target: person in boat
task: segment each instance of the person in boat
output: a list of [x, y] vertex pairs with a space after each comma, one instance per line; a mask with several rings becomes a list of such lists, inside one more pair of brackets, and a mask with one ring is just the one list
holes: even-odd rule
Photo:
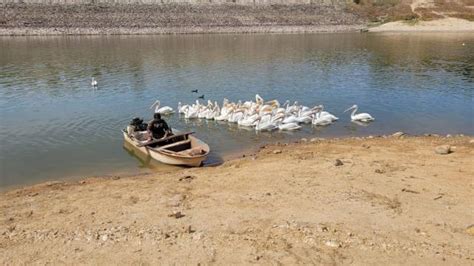
[[150, 138], [150, 140], [156, 139], [160, 139], [165, 138], [172, 135], [172, 131], [170, 127], [168, 125], [165, 120], [162, 119], [160, 114], [159, 113], [155, 113], [154, 115], [154, 119], [149, 122], [148, 125], [147, 130], [149, 134]]

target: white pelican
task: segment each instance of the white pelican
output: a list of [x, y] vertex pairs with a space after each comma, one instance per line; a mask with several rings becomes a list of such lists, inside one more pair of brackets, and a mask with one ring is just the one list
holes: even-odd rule
[[280, 124], [278, 125], [278, 129], [282, 131], [291, 131], [298, 130], [303, 127], [297, 124], [299, 123], [289, 123], [285, 124]]
[[326, 116], [322, 116], [318, 113], [317, 113], [314, 118], [312, 122], [313, 125], [320, 126], [324, 126], [332, 124], [332, 119], [330, 117]]
[[199, 109], [198, 114], [198, 118], [199, 118], [203, 119], [207, 117], [211, 111], [212, 110], [207, 107], [203, 106]]
[[286, 114], [286, 112], [288, 108], [289, 102], [290, 104], [289, 100], [286, 100], [283, 105], [279, 107], [276, 109], [276, 113], [281, 113]]
[[255, 126], [256, 122], [257, 117], [258, 119], [258, 114], [256, 114], [249, 116], [247, 115], [242, 119], [237, 122], [238, 124], [238, 125], [246, 127], [251, 127]]
[[190, 119], [198, 118], [198, 115], [199, 113], [196, 107], [188, 107], [185, 111], [185, 118]]
[[174, 113], [174, 112], [173, 108], [169, 107], [170, 106], [165, 106], [160, 108], [160, 102], [158, 99], [156, 102], [151, 105], [150, 109], [154, 108], [155, 106], [155, 113], [159, 113], [163, 115], [166, 115]]
[[294, 113], [294, 112], [296, 113], [300, 111], [301, 107], [302, 106], [299, 106], [297, 101], [296, 100], [292, 106], [288, 106], [287, 109], [287, 113]]
[[182, 103], [180, 102], [178, 102], [178, 113], [183, 114], [184, 114], [189, 107], [191, 106], [189, 105], [182, 105]]
[[261, 106], [259, 110], [259, 114], [263, 116], [264, 115], [270, 113], [274, 112], [273, 111], [273, 107], [269, 105], [264, 105], [262, 106]]
[[96, 81], [94, 77], [92, 77], [91, 80], [91, 86], [93, 87], [97, 87], [98, 85], [97, 79]]
[[312, 122], [313, 118], [312, 115], [317, 111], [313, 110], [309, 111], [304, 111], [304, 112], [300, 110], [298, 117], [297, 116], [296, 121], [299, 123], [303, 123], [307, 124]]
[[256, 101], [257, 102], [255, 103], [260, 105], [264, 103], [264, 101], [262, 97], [258, 94], [257, 93], [255, 97]]
[[297, 123], [296, 122], [290, 123], [282, 123], [283, 119], [284, 119], [284, 115], [278, 115], [275, 120], [277, 124], [278, 129], [282, 131], [291, 131], [300, 129], [302, 127]]
[[265, 114], [267, 115], [257, 117], [256, 120], [255, 130], [258, 131], [271, 131], [276, 129], [277, 127], [273, 121], [270, 120], [272, 119], [266, 119], [266, 123], [261, 121], [263, 117], [268, 116], [272, 116], [269, 114]]
[[220, 112], [220, 114], [213, 118], [217, 121], [226, 121], [228, 120], [230, 115], [233, 111], [233, 108], [227, 104], [224, 106], [223, 106]]
[[311, 109], [307, 109], [305, 110], [301, 109], [298, 116], [300, 117], [311, 116], [317, 112], [318, 108], [316, 107], [315, 107]]
[[345, 112], [349, 111], [349, 110], [353, 109], [352, 113], [351, 114], [351, 120], [354, 121], [368, 122], [376, 120], [369, 114], [367, 113], [362, 113], [356, 114], [358, 107], [357, 105], [353, 105], [353, 106], [344, 111]]
[[238, 123], [244, 116], [243, 111], [241, 109], [237, 109], [231, 113], [228, 119], [228, 122], [233, 123]]
[[320, 108], [320, 112], [317, 114], [321, 117], [326, 117], [330, 118], [332, 122], [335, 121], [337, 121], [339, 118], [328, 112], [324, 111], [322, 110], [324, 110], [324, 106], [322, 105], [320, 105], [316, 107]]
[[289, 116], [287, 116], [283, 119], [282, 123], [286, 124], [289, 123], [298, 123], [297, 119], [298, 117], [297, 115], [293, 114], [286, 114]]
[[212, 110], [207, 114], [206, 119], [211, 120], [215, 119], [215, 117], [217, 117], [220, 113], [220, 109], [218, 105], [217, 105], [215, 106], [214, 106], [213, 110]]

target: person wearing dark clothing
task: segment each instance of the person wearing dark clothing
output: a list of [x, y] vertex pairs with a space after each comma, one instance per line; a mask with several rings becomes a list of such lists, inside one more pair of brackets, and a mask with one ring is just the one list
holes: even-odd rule
[[150, 139], [159, 139], [164, 138], [171, 135], [172, 131], [169, 127], [165, 121], [165, 120], [161, 119], [161, 115], [159, 113], [155, 113], [154, 115], [154, 119], [148, 123], [147, 131], [148, 131], [150, 135]]

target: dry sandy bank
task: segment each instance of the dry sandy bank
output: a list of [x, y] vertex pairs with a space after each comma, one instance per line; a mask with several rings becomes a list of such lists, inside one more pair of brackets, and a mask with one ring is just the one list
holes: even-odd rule
[[[383, 264], [472, 265], [474, 261], [474, 220], [473, 209], [474, 143], [470, 137], [439, 138], [435, 137], [386, 138], [327, 140], [309, 143], [268, 146], [255, 155], [227, 162], [223, 166], [194, 169], [185, 169], [164, 174], [110, 179], [90, 179], [75, 183], [49, 183], [0, 193], [0, 264], [60, 263], [71, 264], [172, 264], [334, 264], [379, 265]], [[452, 145], [455, 152], [445, 155], [435, 154], [434, 148], [442, 144]], [[334, 164], [338, 158], [343, 165]]]
[[421, 21], [414, 23], [405, 22], [401, 21], [391, 22], [375, 27], [369, 29], [370, 32], [474, 32], [474, 22], [462, 19], [456, 18], [444, 18], [436, 20], [428, 21]]

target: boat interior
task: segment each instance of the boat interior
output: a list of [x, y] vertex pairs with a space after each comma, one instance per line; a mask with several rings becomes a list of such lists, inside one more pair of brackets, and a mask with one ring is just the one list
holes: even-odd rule
[[[189, 137], [191, 133], [186, 133], [182, 134], [178, 134], [168, 137], [164, 140], [147, 146], [155, 150], [159, 150], [163, 152], [173, 153], [178, 154], [191, 156], [202, 155], [207, 152], [199, 147], [193, 147], [193, 143], [191, 138]], [[144, 144], [148, 142], [149, 134], [147, 131], [137, 131], [132, 133], [132, 137], [140, 143]]]

